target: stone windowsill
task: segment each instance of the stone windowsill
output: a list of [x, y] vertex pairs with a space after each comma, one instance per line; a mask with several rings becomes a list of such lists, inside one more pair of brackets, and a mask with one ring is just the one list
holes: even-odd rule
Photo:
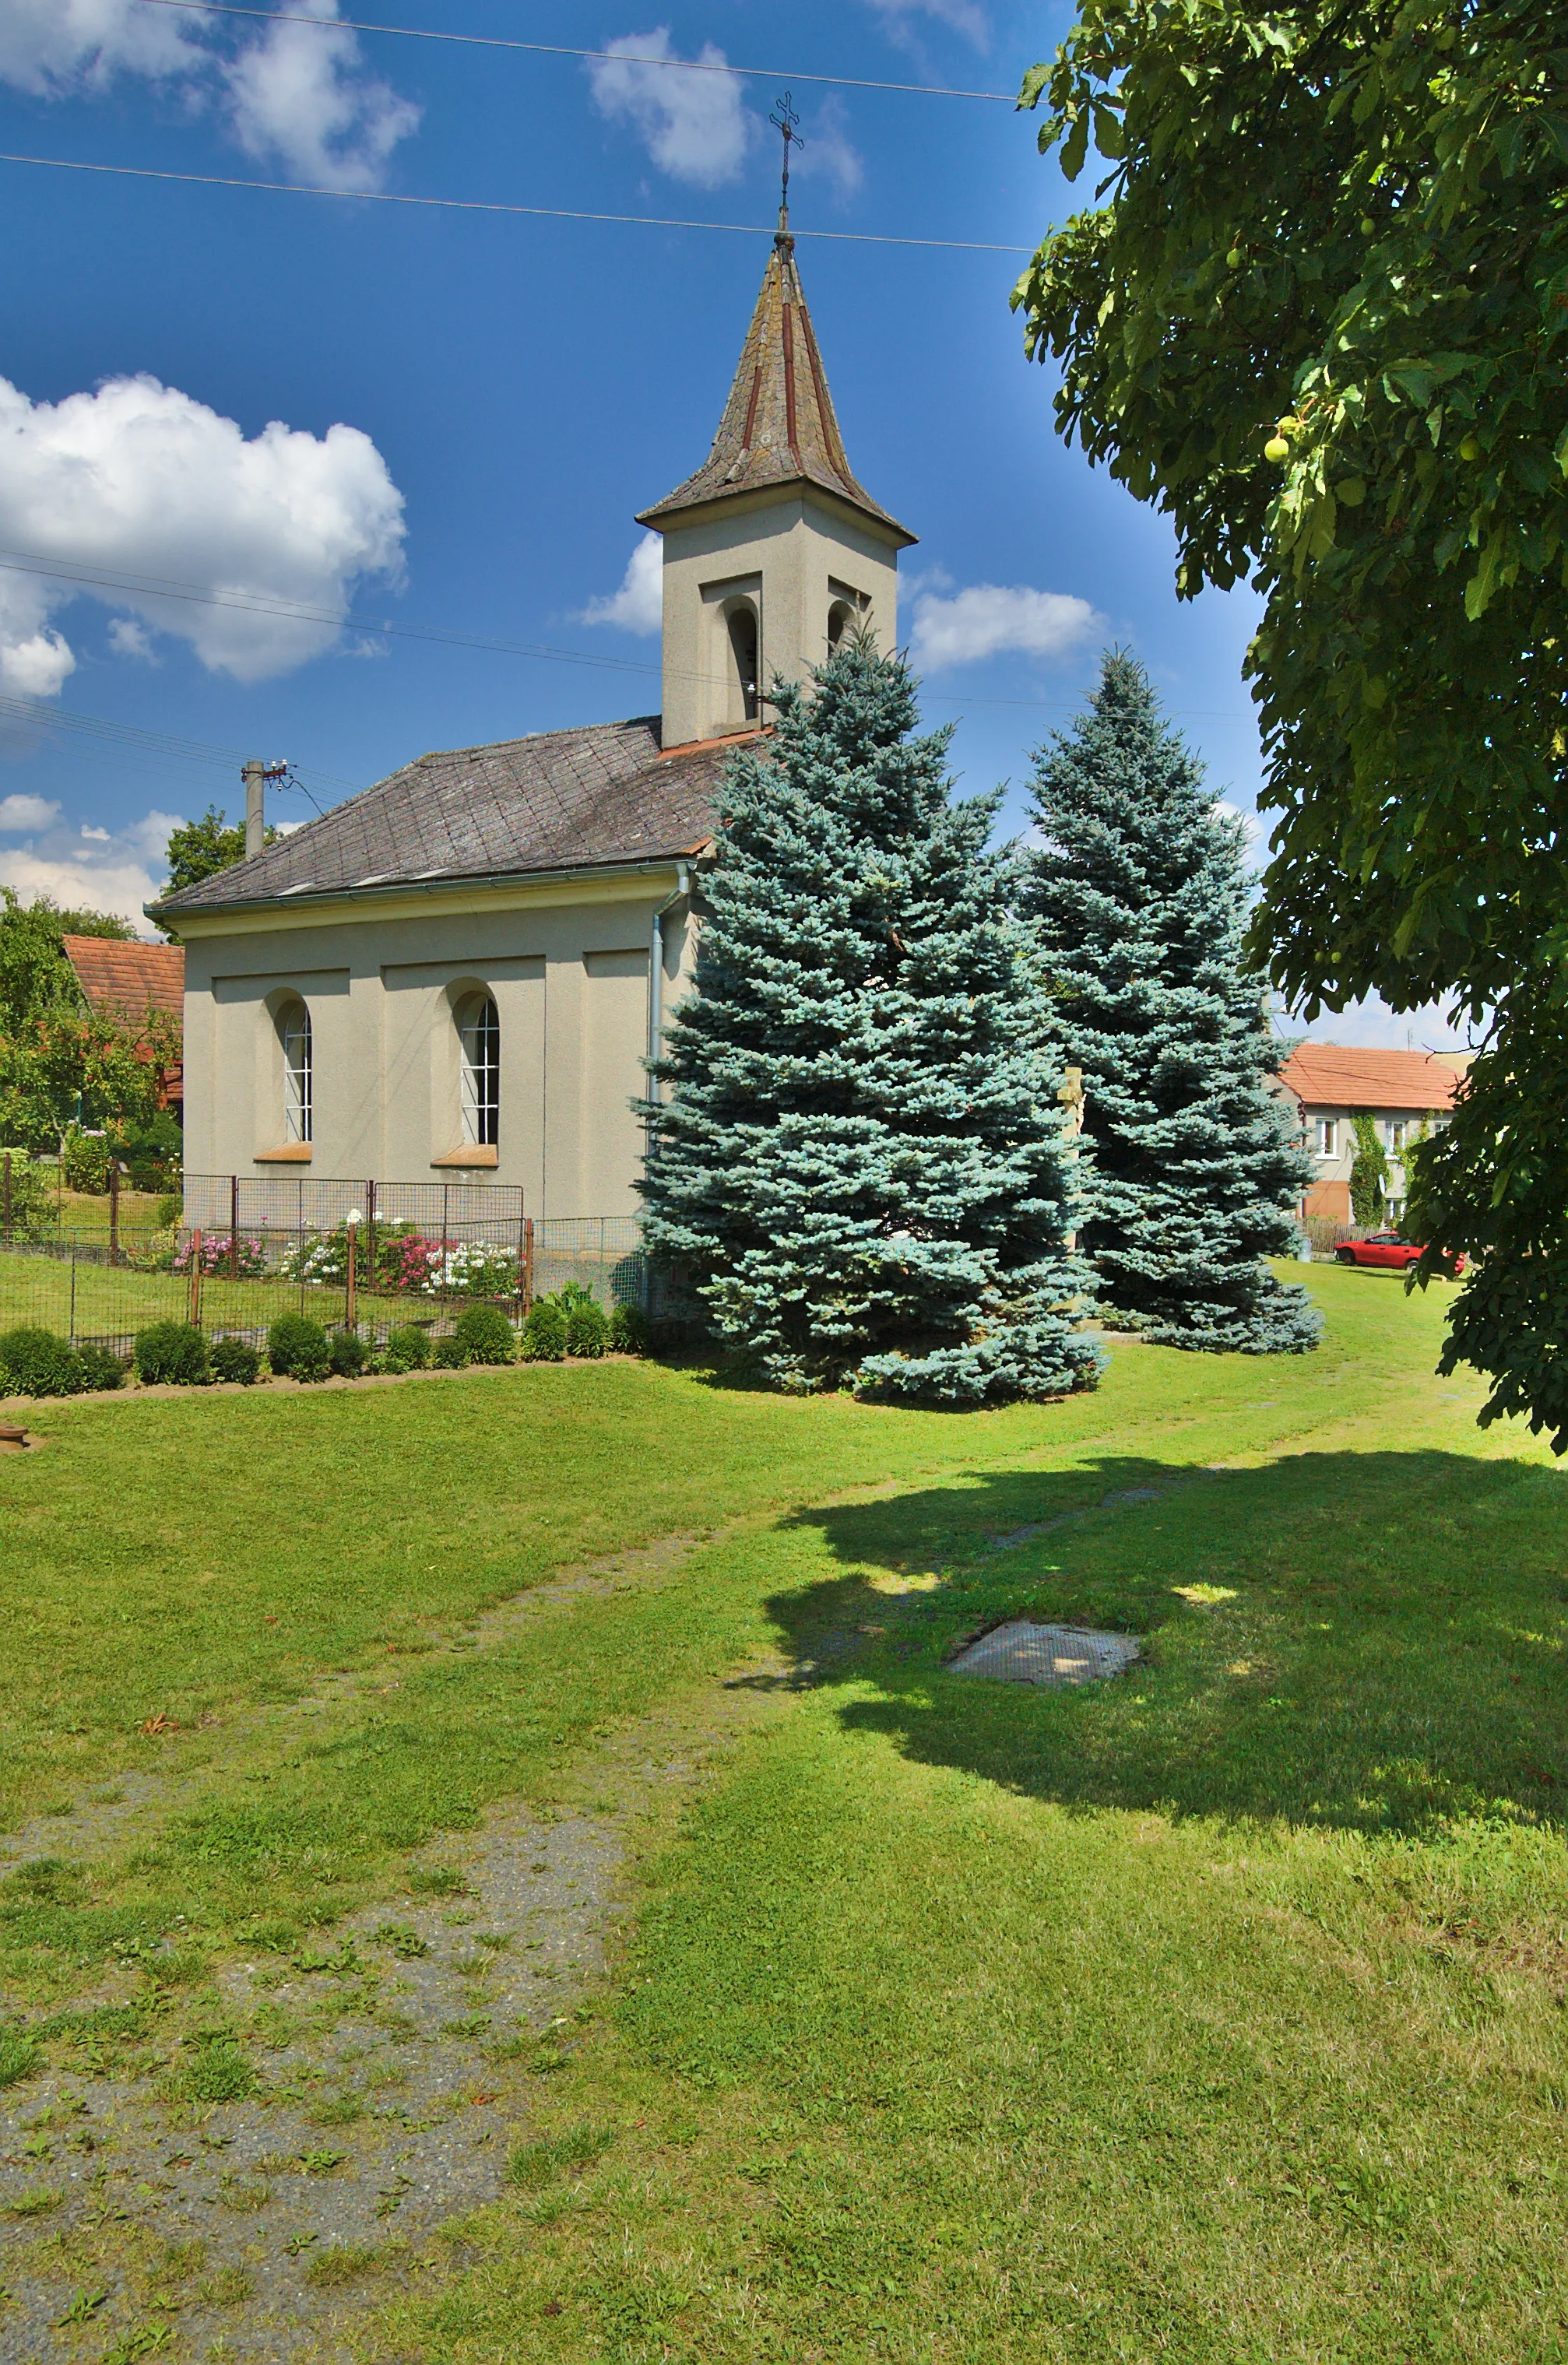
[[498, 1163], [498, 1152], [496, 1145], [464, 1144], [431, 1160], [431, 1166], [440, 1169], [495, 1169]]
[[254, 1152], [252, 1163], [310, 1163], [312, 1157], [312, 1145], [308, 1142], [291, 1142], [277, 1148]]

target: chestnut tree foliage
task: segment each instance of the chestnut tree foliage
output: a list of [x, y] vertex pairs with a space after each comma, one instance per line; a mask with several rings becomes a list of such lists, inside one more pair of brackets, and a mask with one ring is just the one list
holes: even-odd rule
[[1253, 942], [1280, 986], [1312, 1014], [1376, 990], [1400, 1009], [1452, 992], [1484, 1038], [1450, 1127], [1417, 1157], [1409, 1221], [1429, 1240], [1422, 1278], [1462, 1248], [1478, 1260], [1456, 1304], [1443, 1368], [1469, 1360], [1493, 1382], [1484, 1418], [1521, 1410], [1568, 1447], [1568, 17], [1537, 0], [1312, 0], [1260, 12], [1236, 0], [1085, 0], [1057, 57], [1026, 77], [1020, 104], [1047, 108], [1039, 140], [1076, 179], [1092, 146], [1108, 165], [1092, 205], [1046, 241], [1015, 291], [1032, 355], [1058, 363], [1058, 428], [1174, 521], [1182, 594], [1250, 578], [1267, 603], [1248, 663], [1260, 709], [1274, 835]]

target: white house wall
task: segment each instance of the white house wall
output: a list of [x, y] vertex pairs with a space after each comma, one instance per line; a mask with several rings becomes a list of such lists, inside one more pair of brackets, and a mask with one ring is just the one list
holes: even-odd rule
[[[521, 1185], [529, 1211], [541, 1217], [634, 1215], [644, 1135], [627, 1103], [644, 1089], [652, 917], [678, 884], [674, 870], [542, 899], [538, 891], [501, 890], [465, 901], [406, 898], [295, 914], [237, 913], [217, 925], [188, 923], [185, 977], [185, 1167], [190, 1173], [299, 1174], [427, 1182], [445, 1177]], [[459, 1143], [457, 1002], [473, 990], [493, 994], [500, 1027], [500, 1106], [495, 1166], [451, 1165]], [[258, 1155], [285, 1148], [281, 1058], [274, 1013], [294, 993], [307, 1004], [312, 1027], [313, 1136], [308, 1164]], [[678, 904], [665, 922], [663, 1003], [666, 1014], [685, 985], [696, 934]]]

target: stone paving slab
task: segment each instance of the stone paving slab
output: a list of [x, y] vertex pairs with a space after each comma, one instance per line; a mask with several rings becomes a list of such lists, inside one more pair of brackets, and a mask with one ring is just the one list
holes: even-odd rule
[[1137, 1636], [1014, 1620], [992, 1629], [948, 1662], [950, 1672], [1056, 1688], [1119, 1675], [1141, 1655], [1141, 1643]]

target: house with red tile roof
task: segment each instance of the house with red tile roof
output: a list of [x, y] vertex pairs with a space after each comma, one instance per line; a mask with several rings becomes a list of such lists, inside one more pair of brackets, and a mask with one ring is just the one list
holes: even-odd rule
[[1303, 1142], [1316, 1161], [1316, 1175], [1302, 1199], [1301, 1213], [1350, 1224], [1350, 1176], [1356, 1149], [1353, 1118], [1370, 1115], [1391, 1163], [1387, 1219], [1395, 1223], [1403, 1212], [1406, 1186], [1402, 1152], [1425, 1126], [1433, 1133], [1447, 1126], [1464, 1070], [1455, 1059], [1424, 1052], [1376, 1049], [1309, 1042], [1298, 1046], [1281, 1069], [1275, 1088], [1294, 1105]]
[[[143, 1026], [151, 1012], [172, 1020], [176, 1046], [183, 1048], [185, 957], [183, 947], [139, 941], [66, 934], [62, 940], [88, 1010], [130, 1030]], [[184, 1100], [182, 1056], [164, 1065], [159, 1103], [178, 1114]]]

